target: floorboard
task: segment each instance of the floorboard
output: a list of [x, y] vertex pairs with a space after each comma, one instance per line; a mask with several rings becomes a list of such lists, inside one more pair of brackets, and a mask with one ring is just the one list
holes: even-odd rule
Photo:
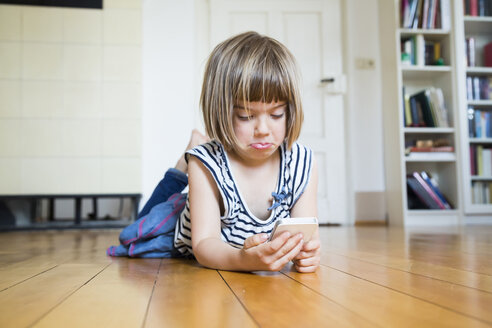
[[205, 269], [194, 260], [174, 259], [136, 259], [108, 257], [105, 252], [107, 247], [118, 243], [119, 230], [28, 231], [0, 233], [0, 327], [184, 327], [197, 326], [279, 327], [302, 326], [325, 327], [492, 327], [492, 226], [450, 228], [322, 227], [320, 233], [322, 247], [321, 266], [314, 274], [298, 274], [289, 264], [280, 272], [239, 273]]

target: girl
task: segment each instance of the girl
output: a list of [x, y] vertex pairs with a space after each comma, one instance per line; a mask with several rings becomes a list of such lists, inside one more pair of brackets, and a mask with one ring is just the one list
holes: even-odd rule
[[[310, 241], [304, 244], [301, 234], [291, 236], [287, 231], [268, 243], [268, 236], [278, 218], [316, 216], [317, 167], [312, 151], [296, 142], [300, 133], [303, 117], [295, 59], [284, 45], [273, 39], [250, 31], [233, 37], [219, 44], [212, 52], [207, 63], [200, 101], [206, 131], [212, 140], [187, 151], [181, 165], [187, 162], [189, 185], [189, 196], [174, 195], [166, 201], [155, 206], [133, 225], [133, 229], [126, 228], [120, 237], [123, 246], [108, 249], [109, 255], [132, 255], [129, 251], [134, 244], [133, 254], [170, 257], [194, 255], [201, 265], [221, 270], [254, 271], [260, 270], [279, 271], [292, 259], [298, 272], [314, 272], [319, 265], [320, 255], [319, 232]], [[142, 241], [161, 238], [166, 241], [155, 245], [148, 252], [134, 253]], [[160, 196], [156, 190], [144, 210], [169, 197], [169, 192]], [[167, 172], [175, 178], [167, 177], [175, 182], [180, 176]], [[182, 172], [180, 189], [186, 183]], [[170, 245], [170, 234], [174, 234], [174, 243]], [[195, 140], [202, 138], [194, 132]], [[160, 184], [171, 185], [162, 180]], [[156, 231], [162, 231], [158, 238]], [[175, 231], [171, 227], [176, 222]]]

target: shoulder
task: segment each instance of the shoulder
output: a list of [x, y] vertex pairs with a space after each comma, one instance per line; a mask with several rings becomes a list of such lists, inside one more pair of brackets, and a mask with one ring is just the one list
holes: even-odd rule
[[285, 156], [289, 166], [291, 170], [297, 170], [306, 168], [307, 169], [311, 168], [314, 157], [312, 149], [308, 147], [297, 142], [294, 142], [291, 148], [285, 150]]
[[188, 160], [190, 155], [198, 157], [202, 160], [213, 159], [218, 157], [222, 157], [224, 151], [222, 145], [217, 140], [213, 140], [206, 143], [197, 146], [187, 151], [185, 157], [188, 162]]
[[314, 163], [314, 155], [312, 149], [299, 143], [295, 142], [290, 149], [285, 150], [286, 172], [286, 176], [287, 182], [293, 195], [293, 199], [292, 206], [296, 201], [302, 195], [311, 179]]

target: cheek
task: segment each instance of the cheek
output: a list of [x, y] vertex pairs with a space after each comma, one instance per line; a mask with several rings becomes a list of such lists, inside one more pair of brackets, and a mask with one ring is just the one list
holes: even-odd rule
[[251, 128], [248, 127], [248, 125], [241, 122], [234, 122], [233, 125], [233, 129], [236, 136], [236, 138], [238, 138], [241, 142], [241, 139], [247, 137], [251, 135], [251, 131], [250, 133]]

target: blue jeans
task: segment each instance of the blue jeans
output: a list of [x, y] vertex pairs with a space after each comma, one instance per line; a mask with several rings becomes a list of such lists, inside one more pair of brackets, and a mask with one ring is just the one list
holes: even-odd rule
[[148, 214], [153, 207], [160, 203], [167, 201], [171, 195], [182, 192], [184, 188], [188, 185], [188, 178], [186, 174], [174, 168], [170, 168], [165, 174], [162, 180], [158, 184], [154, 190], [151, 196], [142, 209], [137, 217], [140, 218]]
[[174, 233], [177, 221], [186, 203], [187, 195], [179, 193], [186, 187], [188, 180], [186, 174], [176, 169], [169, 169], [154, 191], [142, 210], [139, 214], [139, 219], [135, 222], [123, 229], [119, 237], [120, 245], [116, 246], [111, 246], [106, 250], [107, 255], [114, 256], [144, 257], [147, 258], [162, 258], [181, 257], [181, 253], [174, 248]]

